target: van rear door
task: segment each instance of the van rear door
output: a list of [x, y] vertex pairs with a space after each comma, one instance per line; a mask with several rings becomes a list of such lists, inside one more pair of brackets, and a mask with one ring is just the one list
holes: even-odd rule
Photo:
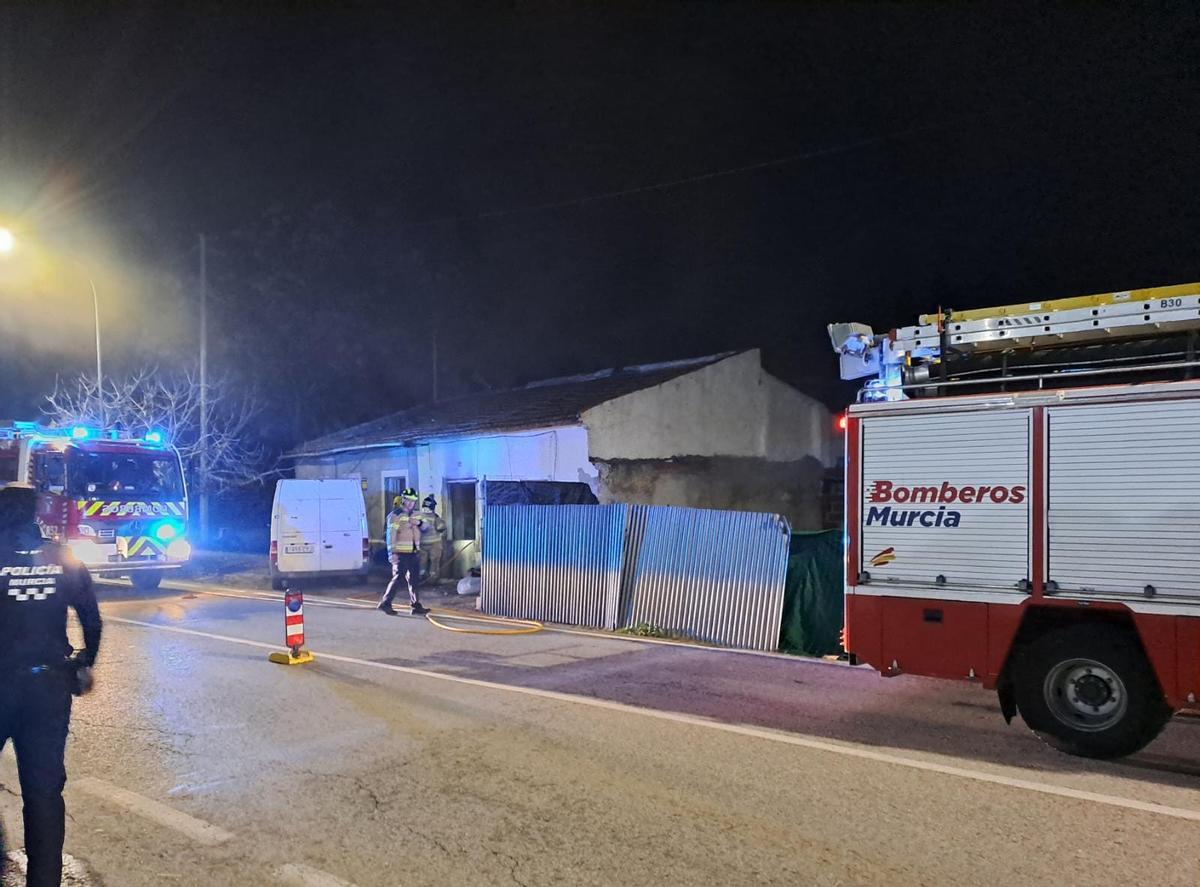
[[284, 575], [313, 572], [321, 570], [320, 545], [320, 482], [313, 480], [283, 480], [278, 484], [274, 517], [275, 537], [278, 548], [278, 571]]
[[323, 482], [321, 488], [321, 525], [320, 570], [325, 571], [356, 571], [361, 569], [363, 562], [362, 549], [364, 509], [362, 495], [355, 481], [338, 480]]

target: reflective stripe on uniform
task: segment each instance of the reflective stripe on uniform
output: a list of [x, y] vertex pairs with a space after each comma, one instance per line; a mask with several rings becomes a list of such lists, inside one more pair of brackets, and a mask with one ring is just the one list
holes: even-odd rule
[[420, 521], [421, 541], [423, 546], [427, 546], [436, 542], [440, 541], [442, 535], [445, 531], [445, 524], [435, 512], [423, 511], [416, 516]]
[[398, 514], [394, 512], [389, 514], [388, 521], [389, 552], [398, 553], [412, 553], [418, 550], [418, 545], [413, 543], [412, 530], [418, 519], [417, 515]]

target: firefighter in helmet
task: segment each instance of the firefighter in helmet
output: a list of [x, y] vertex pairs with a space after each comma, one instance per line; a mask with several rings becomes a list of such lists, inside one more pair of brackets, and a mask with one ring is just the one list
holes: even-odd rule
[[421, 543], [420, 518], [416, 511], [418, 496], [413, 488], [407, 488], [393, 499], [393, 510], [387, 515], [385, 538], [392, 570], [392, 577], [378, 606], [379, 610], [390, 615], [396, 615], [392, 604], [401, 582], [406, 582], [413, 615], [421, 615], [429, 612], [420, 602], [417, 590], [421, 575], [420, 551]]
[[419, 516], [421, 523], [421, 553], [422, 567], [426, 580], [431, 583], [436, 583], [440, 576], [443, 554], [443, 545], [446, 529], [446, 524], [436, 511], [437, 504], [435, 496], [431, 494], [424, 498]]

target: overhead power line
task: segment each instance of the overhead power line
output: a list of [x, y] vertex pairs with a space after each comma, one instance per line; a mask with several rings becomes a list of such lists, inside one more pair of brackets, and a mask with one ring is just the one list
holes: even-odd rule
[[898, 140], [929, 131], [944, 128], [966, 119], [985, 116], [992, 111], [962, 116], [953, 121], [934, 122], [832, 146], [828, 146], [759, 162], [721, 169], [690, 176], [551, 202], [418, 221], [409, 224], [419, 226], [485, 220], [573, 207], [603, 201], [614, 200], [645, 193], [664, 191], [679, 187], [846, 153], [874, 146], [889, 141]]

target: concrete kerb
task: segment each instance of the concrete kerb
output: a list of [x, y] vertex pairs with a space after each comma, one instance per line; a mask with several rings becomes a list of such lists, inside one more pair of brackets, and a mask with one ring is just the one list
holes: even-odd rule
[[[846, 661], [775, 652], [721, 647], [674, 639], [633, 636], [597, 629], [546, 624], [544, 630], [548, 632], [629, 643], [667, 646], [713, 653], [774, 659], [797, 663], [870, 670], [869, 665], [853, 665]], [[266, 590], [222, 585], [186, 580], [166, 579], [163, 586], [199, 594], [257, 600], [283, 602], [282, 594]], [[352, 596], [342, 600], [328, 600], [318, 597], [306, 598], [306, 604], [353, 609], [373, 610], [376, 604], [355, 600]]]

